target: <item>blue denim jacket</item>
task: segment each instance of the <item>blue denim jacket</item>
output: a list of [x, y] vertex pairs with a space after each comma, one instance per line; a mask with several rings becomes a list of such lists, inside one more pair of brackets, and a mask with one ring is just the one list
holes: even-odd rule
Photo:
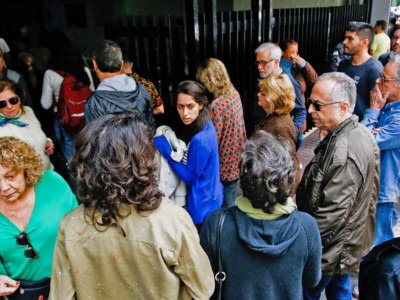
[[392, 103], [387, 103], [380, 111], [375, 109], [367, 109], [364, 114], [364, 119], [360, 122], [365, 125], [368, 129], [372, 130], [376, 128], [382, 127], [379, 133], [374, 136], [381, 151], [380, 157], [381, 161], [380, 190], [378, 201], [378, 203], [391, 202], [397, 202], [397, 197], [400, 196], [400, 100]]

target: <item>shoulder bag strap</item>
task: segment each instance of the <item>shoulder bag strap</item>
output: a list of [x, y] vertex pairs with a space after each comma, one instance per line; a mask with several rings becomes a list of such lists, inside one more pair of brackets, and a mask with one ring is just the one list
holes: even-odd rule
[[222, 270], [221, 255], [221, 233], [225, 217], [227, 212], [227, 208], [223, 208], [219, 221], [218, 227], [217, 238], [217, 245], [218, 265], [218, 271], [215, 276], [215, 279], [218, 284], [218, 295], [217, 299], [219, 300], [222, 299], [222, 288], [223, 282], [226, 278], [226, 273]]

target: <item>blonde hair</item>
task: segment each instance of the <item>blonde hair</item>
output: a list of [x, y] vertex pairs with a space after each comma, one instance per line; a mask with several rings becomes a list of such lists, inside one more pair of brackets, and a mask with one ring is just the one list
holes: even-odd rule
[[201, 63], [197, 69], [196, 76], [196, 80], [203, 84], [208, 91], [213, 94], [215, 98], [224, 95], [233, 95], [236, 91], [234, 87], [231, 82], [229, 75], [223, 62], [215, 58], [208, 58]]
[[43, 175], [44, 168], [41, 157], [38, 155], [32, 147], [23, 141], [13, 137], [0, 137], [0, 165], [5, 168], [11, 171], [23, 171], [24, 173], [27, 188], [28, 187], [34, 187]]
[[293, 109], [295, 105], [295, 93], [293, 85], [288, 76], [284, 74], [278, 75], [272, 75], [262, 80], [260, 80], [259, 85], [261, 91], [265, 94], [266, 98], [270, 105], [273, 112], [278, 115], [290, 113]]

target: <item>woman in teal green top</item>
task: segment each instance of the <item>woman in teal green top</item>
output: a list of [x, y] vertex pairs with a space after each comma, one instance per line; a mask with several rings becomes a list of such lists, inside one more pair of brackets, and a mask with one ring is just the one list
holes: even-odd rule
[[[14, 296], [24, 288], [24, 282], [31, 283], [48, 279], [51, 275], [53, 253], [57, 235], [59, 223], [63, 216], [77, 206], [76, 198], [67, 184], [59, 174], [49, 170], [43, 172], [43, 165], [40, 157], [31, 146], [20, 140], [12, 137], [1, 137], [0, 142], [0, 270], [0, 296], [9, 295]], [[47, 299], [47, 295], [43, 295], [43, 299]], [[17, 290], [21, 285], [21, 289]]]

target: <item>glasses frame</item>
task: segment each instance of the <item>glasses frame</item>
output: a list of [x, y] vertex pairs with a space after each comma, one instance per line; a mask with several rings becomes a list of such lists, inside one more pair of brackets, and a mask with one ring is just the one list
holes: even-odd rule
[[323, 104], [316, 103], [314, 102], [309, 98], [306, 100], [306, 104], [307, 102], [308, 106], [313, 105], [316, 111], [320, 111], [321, 107], [335, 104], [343, 103], [344, 101], [327, 103]]
[[24, 256], [29, 259], [36, 259], [40, 256], [39, 255], [35, 249], [34, 249], [29, 240], [29, 237], [25, 231], [23, 231], [17, 236], [16, 237], [16, 243], [21, 247], [28, 246], [28, 248], [26, 248], [24, 252]]
[[386, 78], [381, 72], [380, 75], [379, 75], [381, 79], [383, 82], [388, 81], [396, 81], [396, 79], [392, 79]]
[[255, 66], [257, 66], [257, 67], [261, 64], [262, 67], [264, 67], [268, 65], [270, 63], [276, 59], [271, 59], [267, 61], [255, 61]]
[[0, 109], [2, 109], [6, 107], [8, 102], [9, 104], [14, 105], [15, 105], [19, 103], [20, 99], [18, 96], [13, 96], [15, 97], [8, 98], [10, 99], [0, 100]]

